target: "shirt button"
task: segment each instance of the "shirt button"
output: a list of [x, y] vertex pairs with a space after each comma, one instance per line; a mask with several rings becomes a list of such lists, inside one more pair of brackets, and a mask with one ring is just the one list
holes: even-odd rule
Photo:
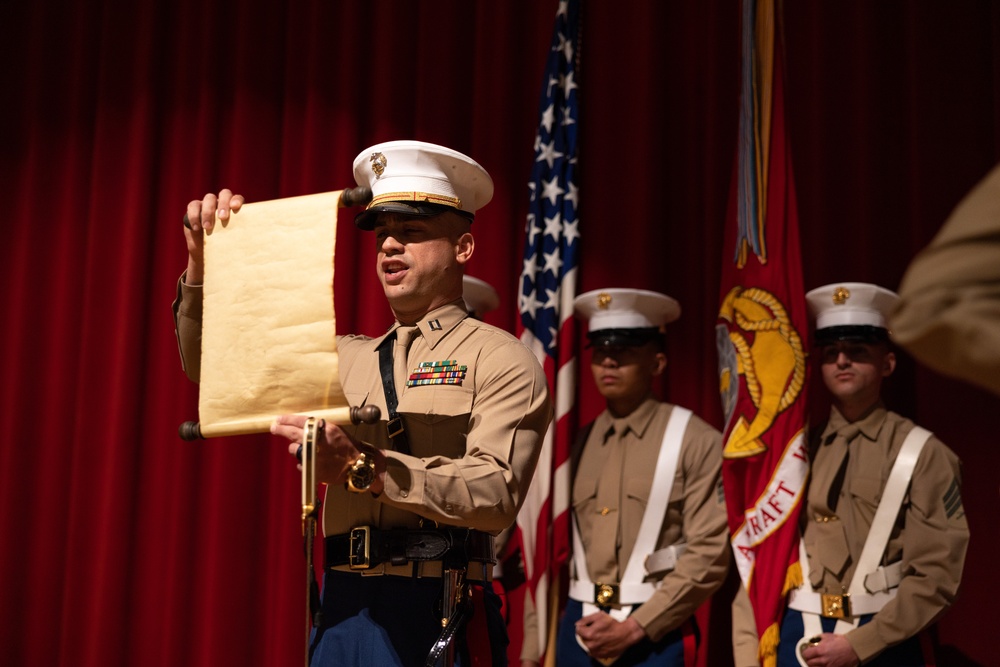
[[404, 490], [406, 489], [400, 491], [400, 493], [401, 497], [405, 498], [408, 497], [408, 490]]
[[603, 507], [600, 512], [602, 516], [605, 516], [609, 514], [611, 510], [607, 507]]

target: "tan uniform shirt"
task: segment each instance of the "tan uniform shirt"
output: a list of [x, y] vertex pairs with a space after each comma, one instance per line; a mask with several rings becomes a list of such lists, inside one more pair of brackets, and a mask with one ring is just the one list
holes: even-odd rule
[[[674, 406], [649, 399], [630, 415], [617, 420], [606, 411], [597, 416], [581, 454], [572, 486], [572, 507], [586, 551], [586, 561], [591, 581], [618, 582], [630, 558], [650, 493], [663, 435]], [[681, 451], [662, 527], [654, 551], [683, 541], [687, 546], [673, 571], [644, 581], [661, 581], [654, 595], [631, 615], [654, 642], [681, 625], [722, 584], [729, 562], [728, 530], [720, 476], [722, 455], [721, 433], [693, 414], [683, 435]], [[662, 512], [662, 508], [650, 508], [654, 512]]]
[[203, 291], [201, 286], [189, 286], [184, 283], [185, 273], [178, 279], [176, 298], [172, 305], [175, 325], [175, 331], [183, 369], [189, 378], [196, 382], [200, 382], [200, 371], [202, 332], [203, 302]]
[[[950, 449], [932, 435], [919, 456], [903, 506], [892, 532], [882, 564], [886, 565], [902, 559], [903, 577], [895, 598], [873, 617], [871, 622], [845, 635], [863, 663], [886, 649], [920, 633], [953, 603], [959, 587], [969, 535], [960, 492], [961, 478], [960, 461]], [[806, 507], [804, 538], [809, 561], [810, 582], [816, 592], [838, 594], [848, 589], [893, 463], [913, 423], [879, 405], [866, 418], [850, 424], [833, 408], [830, 419], [813, 444], [815, 450]], [[842, 469], [843, 482], [838, 493], [835, 483]]]
[[1000, 394], [1000, 166], [996, 166], [961, 202], [928, 247], [915, 257], [904, 275], [899, 291], [901, 300], [891, 318], [892, 338], [922, 362], [941, 373], [961, 378]]
[[[513, 523], [531, 479], [551, 413], [546, 378], [535, 358], [520, 341], [502, 330], [467, 316], [461, 299], [429, 313], [418, 325], [421, 334], [414, 338], [407, 353], [407, 370], [415, 369], [422, 362], [451, 360], [466, 368], [460, 384], [397, 385], [398, 412], [404, 416], [411, 454], [389, 451], [384, 491], [378, 496], [351, 493], [341, 486], [328, 488], [324, 512], [324, 530], [327, 535], [342, 533], [362, 524], [383, 527], [417, 527], [423, 519], [497, 533]], [[356, 438], [387, 450], [390, 446], [385, 426], [386, 408], [376, 348], [383, 338], [338, 336], [341, 385], [351, 406], [378, 405], [384, 418], [379, 424], [344, 427]], [[196, 361], [200, 355], [200, 288], [181, 285], [174, 307], [178, 338], [185, 370], [197, 380]]]
[[749, 596], [742, 582], [732, 601], [732, 639], [733, 645], [734, 667], [760, 667], [760, 662], [758, 658], [759, 638], [756, 626], [756, 621]]

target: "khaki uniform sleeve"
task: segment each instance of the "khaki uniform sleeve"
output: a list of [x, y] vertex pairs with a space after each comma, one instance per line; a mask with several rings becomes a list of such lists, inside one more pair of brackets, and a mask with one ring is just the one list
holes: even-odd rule
[[969, 536], [969, 531], [961, 499], [961, 479], [960, 462], [951, 450], [933, 436], [921, 453], [913, 474], [908, 497], [904, 504], [904, 524], [901, 532], [903, 577], [895, 597], [875, 615], [870, 623], [849, 632], [846, 636], [863, 664], [885, 649], [914, 636], [941, 616], [955, 600], [961, 579]]
[[759, 641], [753, 609], [747, 591], [741, 583], [732, 603], [732, 631], [734, 667], [759, 667]]
[[172, 305], [176, 336], [183, 370], [192, 381], [199, 382], [200, 376], [203, 300], [203, 292], [201, 286], [189, 286], [184, 283], [185, 273], [178, 280], [176, 297]]
[[686, 543], [686, 549], [678, 559], [675, 569], [665, 575], [653, 596], [631, 615], [653, 641], [657, 641], [688, 619], [723, 583], [730, 560], [727, 522], [720, 477], [722, 457], [721, 434], [693, 415], [687, 429], [680, 463], [684, 472], [682, 540]]
[[927, 248], [916, 256], [905, 273], [899, 291], [901, 300], [891, 318], [893, 340], [927, 366], [943, 374], [964, 379], [1000, 395], [1000, 166], [996, 166], [960, 203]]
[[442, 455], [419, 457], [386, 450], [387, 467], [381, 503], [447, 524], [460, 525], [496, 534], [513, 523], [524, 499], [533, 474], [552, 412], [546, 378], [536, 359], [518, 340], [511, 338], [509, 342], [477, 359], [476, 393], [468, 420], [469, 430], [464, 439], [464, 455], [459, 458]]

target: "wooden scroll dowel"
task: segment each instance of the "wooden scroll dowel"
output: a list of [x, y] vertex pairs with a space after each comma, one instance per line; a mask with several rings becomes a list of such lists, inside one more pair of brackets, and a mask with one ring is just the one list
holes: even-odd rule
[[[269, 432], [274, 418], [269, 418], [230, 424], [218, 424], [203, 428], [200, 423], [192, 421], [184, 422], [178, 429], [178, 434], [181, 439], [188, 441], [227, 436]], [[319, 410], [307, 414], [311, 416], [324, 419], [331, 423], [338, 424], [349, 424], [376, 423], [380, 418], [380, 409], [373, 405], [358, 407], [349, 407]]]
[[340, 207], [349, 207], [367, 205], [371, 200], [373, 195], [371, 189], [363, 186], [343, 190], [341, 196], [339, 204]]

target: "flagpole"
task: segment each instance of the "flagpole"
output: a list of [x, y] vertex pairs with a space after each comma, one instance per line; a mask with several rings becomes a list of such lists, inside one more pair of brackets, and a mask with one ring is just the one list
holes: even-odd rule
[[569, 497], [568, 480], [569, 452], [576, 427], [576, 329], [571, 307], [575, 296], [580, 229], [578, 212], [579, 194], [576, 184], [579, 86], [577, 81], [582, 0], [560, 0], [556, 14], [553, 35], [542, 83], [534, 160], [529, 181], [530, 197], [526, 225], [524, 259], [520, 282], [518, 334], [523, 342], [535, 353], [545, 370], [556, 414], [546, 436], [538, 468], [518, 520], [525, 547], [525, 565], [537, 619], [537, 642], [547, 665], [554, 659], [554, 637], [564, 594], [558, 580], [569, 555]]

